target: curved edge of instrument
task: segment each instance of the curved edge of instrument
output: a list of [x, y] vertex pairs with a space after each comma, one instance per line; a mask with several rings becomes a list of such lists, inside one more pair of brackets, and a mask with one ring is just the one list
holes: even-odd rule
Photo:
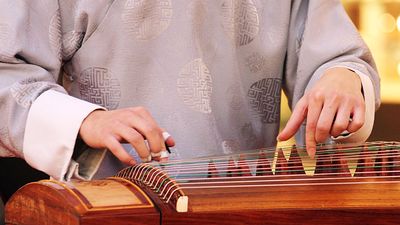
[[28, 184], [17, 191], [5, 206], [6, 224], [18, 224], [22, 225], [39, 224], [61, 224], [65, 225], [88, 224], [120, 223], [129, 224], [159, 224], [160, 218], [160, 213], [151, 200], [138, 186], [126, 180], [121, 178], [117, 179], [111, 179], [88, 181], [72, 181], [67, 183], [51, 180], [45, 180]]
[[55, 216], [48, 216], [47, 220], [48, 224], [78, 224], [80, 215], [84, 214], [87, 210], [87, 208], [85, 204], [74, 196], [69, 194], [67, 190], [61, 185], [52, 182], [48, 182], [38, 182], [27, 184], [17, 191], [7, 203], [5, 208], [6, 224], [42, 224], [43, 220], [46, 215], [57, 215]]

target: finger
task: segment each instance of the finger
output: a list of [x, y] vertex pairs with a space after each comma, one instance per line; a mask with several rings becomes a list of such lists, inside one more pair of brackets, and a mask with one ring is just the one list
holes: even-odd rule
[[169, 149], [166, 143], [166, 138], [167, 140], [170, 136], [169, 133], [164, 131], [164, 129], [160, 129], [163, 131], [161, 135], [162, 135], [164, 142], [162, 144], [162, 150], [158, 152], [151, 152], [152, 158], [159, 162], [160, 158], [164, 158], [169, 157], [164, 155], [167, 154], [168, 156], [169, 150]]
[[351, 133], [355, 132], [361, 128], [364, 124], [365, 120], [365, 107], [363, 103], [362, 106], [355, 107], [355, 108], [353, 111], [353, 113], [352, 120], [348, 126], [347, 130]]
[[153, 156], [153, 160], [160, 161], [160, 162], [164, 162], [168, 160], [170, 153], [166, 150], [162, 150], [158, 156], [154, 157]]
[[172, 147], [175, 146], [175, 141], [170, 134], [163, 129], [161, 130], [163, 130], [162, 135], [165, 142], [168, 147]]
[[168, 147], [172, 147], [175, 146], [175, 142], [173, 138], [171, 137], [167, 139], [166, 142], [165, 142]]
[[163, 129], [162, 130], [162, 135], [164, 142], [165, 149], [161, 151], [158, 153], [152, 153], [152, 156], [154, 160], [159, 161], [166, 161], [161, 159], [168, 159], [169, 155], [171, 152], [169, 148], [169, 147], [173, 147], [175, 145], [175, 141], [172, 138], [170, 134]]
[[134, 115], [129, 118], [129, 125], [140, 133], [147, 141], [151, 152], [154, 153], [158, 153], [162, 150], [165, 149], [165, 144], [161, 134], [161, 130], [154, 120], [150, 117], [143, 118], [142, 116], [138, 116], [138, 114], [132, 114]]
[[279, 135], [277, 136], [278, 141], [283, 141], [287, 140], [293, 136], [297, 131], [306, 117], [307, 113], [307, 102], [304, 97], [296, 104], [294, 111], [293, 109], [293, 111], [291, 116], [286, 125]]
[[136, 151], [141, 159], [145, 162], [151, 161], [150, 152], [150, 151], [147, 146], [143, 137], [140, 133], [130, 127], [125, 125], [120, 125], [122, 126], [115, 126], [117, 131], [116, 130], [117, 134], [127, 142], [132, 145], [132, 146]]
[[322, 109], [323, 104], [321, 100], [314, 98], [312, 102], [311, 100], [310, 103], [308, 107], [307, 119], [306, 126], [306, 133], [305, 137], [306, 147], [308, 153], [311, 158], [315, 158], [316, 146], [316, 141], [315, 136], [317, 123]]
[[340, 135], [343, 131], [347, 130], [347, 126], [348, 127], [351, 114], [351, 107], [347, 104], [346, 104], [339, 107], [335, 120], [332, 126], [331, 132], [330, 132], [333, 137], [336, 137]]
[[169, 157], [169, 155], [171, 152], [169, 148], [175, 145], [175, 143], [170, 134], [163, 129], [162, 130], [162, 136], [165, 142], [166, 148], [166, 150], [164, 150], [160, 151], [157, 155], [152, 154], [153, 158], [154, 159], [161, 162], [165, 162]]
[[110, 135], [105, 141], [105, 144], [107, 148], [111, 151], [114, 156], [116, 157], [122, 162], [128, 165], [132, 165], [136, 164], [136, 162], [132, 156], [128, 154], [116, 138]]
[[[150, 126], [154, 127], [157, 131], [157, 132], [161, 132], [161, 136], [162, 137], [163, 137], [163, 135], [162, 133], [166, 131], [165, 130], [160, 128], [155, 119], [154, 119], [149, 111], [142, 107], [137, 107], [139, 108], [136, 108], [138, 115], [148, 122]], [[159, 138], [159, 146], [162, 146], [161, 150], [165, 150], [165, 144], [166, 138], [161, 138]], [[170, 136], [168, 133], [167, 134]], [[159, 135], [158, 137], [160, 137]]]
[[318, 120], [315, 134], [315, 138], [316, 142], [321, 143], [325, 141], [330, 135], [331, 128], [334, 121], [338, 106], [338, 105], [333, 102], [329, 104], [325, 104], [322, 109], [321, 113]]

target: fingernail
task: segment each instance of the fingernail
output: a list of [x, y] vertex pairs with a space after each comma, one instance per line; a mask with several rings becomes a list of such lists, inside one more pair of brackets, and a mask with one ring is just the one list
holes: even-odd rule
[[151, 152], [151, 157], [160, 157], [161, 156], [161, 152]]
[[160, 158], [168, 158], [169, 157], [169, 153], [166, 151], [164, 150], [160, 152]]
[[167, 132], [165, 130], [163, 133], [162, 131], [162, 135], [164, 139], [165, 142], [170, 136], [171, 138], [171, 135]]
[[141, 158], [142, 162], [150, 162], [152, 160], [152, 156], [150, 155], [146, 158]]

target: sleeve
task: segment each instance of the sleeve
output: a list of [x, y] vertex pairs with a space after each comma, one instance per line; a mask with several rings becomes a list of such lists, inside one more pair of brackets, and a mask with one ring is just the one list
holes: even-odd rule
[[0, 120], [0, 157], [20, 157], [25, 159], [31, 166], [44, 172], [56, 179], [63, 179], [69, 166], [79, 128], [82, 121], [90, 112], [101, 107], [69, 96], [61, 83], [61, 69], [63, 61], [69, 60], [90, 35], [97, 27], [112, 1], [102, 0], [92, 4], [86, 0], [65, 1], [43, 0], [24, 1], [20, 0], [0, 0]]
[[[339, 0], [321, 1], [317, 0], [301, 1], [293, 1], [288, 42], [288, 47], [285, 65], [284, 86], [284, 91], [289, 100], [289, 105], [292, 110], [306, 90], [311, 88], [327, 69], [334, 67], [343, 67], [355, 71], [360, 77], [362, 84], [367, 112], [366, 113], [366, 121], [363, 127], [355, 133], [349, 136], [339, 138], [338, 140], [343, 141], [361, 142], [367, 139], [372, 129], [375, 109], [379, 108], [380, 102], [380, 86], [378, 73], [374, 62], [371, 53], [345, 11]], [[296, 141], [300, 144], [304, 144], [305, 125], [303, 124], [296, 136]]]

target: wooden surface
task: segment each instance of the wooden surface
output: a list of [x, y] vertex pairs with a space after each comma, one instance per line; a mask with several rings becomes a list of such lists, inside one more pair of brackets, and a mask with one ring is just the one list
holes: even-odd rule
[[208, 212], [192, 214], [179, 214], [178, 216], [168, 215], [169, 214], [163, 215], [163, 224], [185, 225], [190, 224], [198, 225], [202, 224], [213, 225], [256, 225], [260, 224], [265, 225], [359, 225], [388, 225], [386, 224], [398, 225], [400, 218], [398, 209], [391, 209], [379, 210], [371, 209], [367, 210], [351, 209], [341, 210], [343, 209], [332, 209], [328, 210], [312, 209], [304, 210], [300, 208], [296, 210], [277, 210], [257, 211], [251, 210], [231, 211]]
[[[78, 225], [113, 224], [137, 224], [150, 225], [159, 224], [160, 216], [150, 199], [135, 185], [128, 181], [115, 179], [90, 182], [74, 182], [65, 184], [58, 182], [48, 180], [29, 184], [20, 189], [10, 200], [6, 206], [6, 224], [35, 225]], [[91, 193], [87, 190], [94, 190]]]
[[189, 197], [189, 213], [177, 213], [161, 201], [156, 201], [161, 207], [163, 225], [178, 225], [191, 224], [195, 225], [206, 224], [266, 224], [277, 225], [300, 224], [333, 224], [399, 224], [400, 218], [400, 183], [378, 184], [331, 185], [283, 187], [215, 189], [204, 189], [186, 190], [185, 194]]
[[[204, 224], [340, 224], [399, 224], [400, 218], [400, 184], [360, 184], [341, 186], [302, 186], [286, 188], [278, 187], [224, 190], [220, 189], [198, 189], [186, 192], [190, 200], [189, 213], [177, 213], [173, 207], [161, 201], [153, 194], [151, 195], [162, 212], [161, 219], [163, 225]], [[95, 207], [83, 196], [77, 197], [71, 190], [56, 184], [45, 181], [38, 183], [32, 183], [20, 190], [8, 203], [6, 212], [7, 218], [7, 224], [54, 224], [72, 225], [79, 224], [107, 224], [111, 225], [128, 224], [160, 224], [160, 216], [155, 208], [150, 208], [146, 202], [136, 202], [136, 207], [118, 205], [113, 198], [106, 200], [113, 206], [107, 207]], [[99, 194], [99, 198], [109, 196], [113, 193], [122, 198], [119, 188], [115, 188], [107, 194]]]

